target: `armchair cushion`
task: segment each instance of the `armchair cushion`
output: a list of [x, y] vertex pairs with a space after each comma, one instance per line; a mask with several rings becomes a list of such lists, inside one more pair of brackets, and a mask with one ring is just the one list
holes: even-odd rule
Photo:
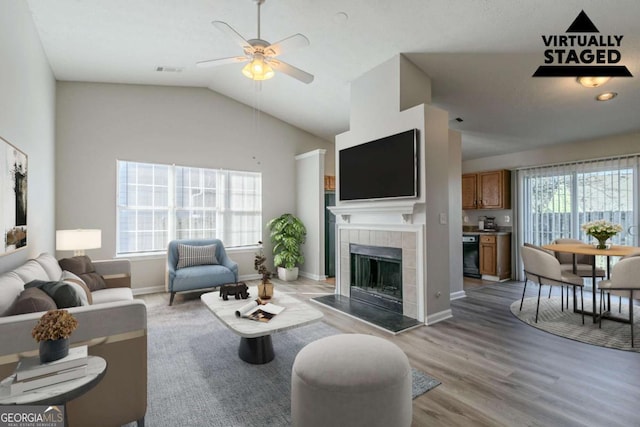
[[59, 262], [60, 267], [64, 270], [72, 272], [83, 280], [91, 291], [107, 288], [106, 283], [102, 277], [96, 271], [89, 257], [87, 256], [74, 256], [74, 257], [62, 259]]
[[8, 315], [15, 315], [45, 311], [53, 310], [57, 308], [55, 301], [41, 289], [36, 287], [28, 288], [23, 291], [9, 311]]
[[219, 264], [215, 254], [217, 245], [194, 246], [182, 244], [177, 244], [178, 256], [178, 263], [175, 269], [180, 269], [193, 266], [204, 265], [215, 265]]

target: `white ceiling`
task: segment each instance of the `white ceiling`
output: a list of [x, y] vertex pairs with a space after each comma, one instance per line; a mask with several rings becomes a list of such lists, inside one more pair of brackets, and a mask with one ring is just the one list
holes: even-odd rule
[[[634, 76], [640, 76], [640, 2], [636, 0], [365, 0], [266, 0], [262, 7], [261, 38], [273, 43], [296, 33], [303, 33], [311, 42], [309, 47], [283, 54], [279, 58], [316, 76], [309, 86], [280, 73], [264, 83], [258, 96], [254, 82], [241, 75], [242, 63], [204, 69], [195, 67], [197, 61], [242, 54], [241, 48], [210, 24], [214, 19], [226, 22], [247, 39], [256, 38], [256, 4], [250, 0], [28, 0], [46, 54], [57, 80], [206, 87], [261, 110], [329, 141], [349, 127], [349, 82], [401, 52], [432, 77], [433, 103], [449, 112], [450, 118], [463, 117], [463, 123], [451, 122], [451, 127], [462, 131], [464, 160], [518, 151], [534, 147], [639, 131], [640, 78], [615, 78], [599, 89], [584, 89], [571, 78], [531, 78], [535, 69], [544, 62], [542, 34], [563, 34], [581, 10], [585, 11], [602, 34], [624, 34], [621, 50], [623, 62]], [[595, 102], [594, 95], [605, 90], [617, 91], [620, 96], [609, 102]], [[184, 68], [181, 72], [171, 73], [154, 71], [159, 66]], [[346, 21], [338, 19], [339, 12], [349, 15]]]

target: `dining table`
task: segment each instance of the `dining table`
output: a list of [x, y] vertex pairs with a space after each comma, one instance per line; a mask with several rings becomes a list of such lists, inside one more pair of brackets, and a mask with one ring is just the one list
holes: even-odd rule
[[[619, 257], [637, 254], [640, 253], [640, 247], [621, 245], [610, 245], [605, 249], [598, 249], [594, 244], [578, 243], [563, 243], [561, 244], [553, 244], [541, 245], [544, 249], [556, 252], [569, 253], [573, 254], [573, 273], [576, 274], [576, 255], [580, 254], [592, 256], [592, 293], [593, 297], [592, 302], [592, 312], [585, 311], [585, 314], [593, 315], [593, 322], [596, 323], [598, 319], [598, 315], [595, 308], [596, 304], [596, 265], [595, 256], [606, 256], [606, 269], [607, 279], [610, 278], [611, 257], [615, 256]], [[583, 312], [577, 308], [574, 288], [574, 312], [581, 313]]]

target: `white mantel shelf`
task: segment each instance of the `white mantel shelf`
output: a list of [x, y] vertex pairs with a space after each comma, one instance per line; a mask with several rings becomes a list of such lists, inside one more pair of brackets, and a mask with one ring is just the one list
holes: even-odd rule
[[412, 223], [413, 219], [414, 208], [417, 203], [416, 201], [412, 201], [408, 202], [395, 202], [392, 204], [365, 203], [361, 204], [344, 204], [337, 206], [327, 207], [332, 213], [341, 217], [344, 222], [349, 223], [352, 215], [363, 214], [394, 214], [401, 215], [404, 223]]

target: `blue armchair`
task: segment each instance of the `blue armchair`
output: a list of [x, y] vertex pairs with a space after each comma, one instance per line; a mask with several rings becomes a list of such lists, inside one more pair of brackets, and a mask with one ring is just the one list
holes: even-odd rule
[[[191, 240], [174, 240], [169, 243], [167, 253], [167, 290], [171, 293], [169, 305], [171, 306], [176, 292], [190, 291], [215, 287], [225, 284], [233, 283], [237, 283], [238, 275], [238, 265], [227, 256], [223, 243], [218, 239], [195, 239]], [[193, 246], [199, 246], [216, 245], [215, 256], [219, 264], [196, 265], [180, 268], [178, 268], [179, 258], [178, 244]]]

